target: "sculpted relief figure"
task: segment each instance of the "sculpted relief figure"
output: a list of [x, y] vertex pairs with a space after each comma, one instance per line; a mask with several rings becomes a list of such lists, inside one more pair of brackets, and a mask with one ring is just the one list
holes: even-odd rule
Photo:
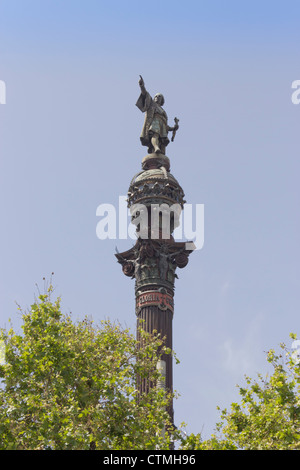
[[165, 149], [170, 141], [168, 137], [168, 132], [173, 130], [172, 141], [173, 141], [177, 130], [179, 127], [177, 118], [174, 119], [175, 123], [173, 127], [168, 126], [168, 118], [166, 113], [162, 106], [164, 105], [164, 98], [162, 94], [158, 93], [152, 98], [146, 89], [143, 78], [140, 76], [139, 84], [141, 91], [141, 93], [136, 105], [142, 112], [145, 112], [145, 119], [144, 124], [140, 138], [142, 145], [148, 146], [148, 152], [153, 153], [154, 152], [158, 154], [160, 153], [165, 154]]
[[181, 254], [183, 250], [182, 249], [174, 253], [169, 253], [168, 246], [163, 244], [160, 248], [159, 250], [155, 249], [155, 256], [159, 257], [158, 265], [160, 273], [160, 278], [164, 280], [167, 279], [167, 273], [170, 268], [174, 275], [178, 277], [175, 275], [176, 263], [174, 260], [175, 256]]

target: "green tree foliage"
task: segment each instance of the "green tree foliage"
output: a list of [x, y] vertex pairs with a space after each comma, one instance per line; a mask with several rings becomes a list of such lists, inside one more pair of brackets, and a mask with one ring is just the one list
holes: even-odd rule
[[77, 449], [169, 449], [170, 434], [162, 433], [164, 426], [168, 426], [168, 415], [166, 411], [169, 397], [161, 390], [154, 388], [146, 395], [137, 396], [136, 378], [137, 374], [155, 383], [158, 378], [156, 367], [157, 351], [165, 351], [161, 339], [142, 333], [142, 345], [138, 343], [129, 331], [107, 321], [96, 327], [89, 319], [74, 323], [69, 315], [62, 314], [59, 299], [52, 302], [50, 298], [51, 287], [45, 295], [41, 295], [28, 312], [22, 314], [22, 334], [18, 334], [13, 330], [2, 330], [0, 339], [5, 346], [5, 362], [0, 365], [0, 376], [2, 380], [0, 391], [0, 449], [52, 449], [56, 450]]
[[[217, 435], [213, 435], [209, 440], [203, 441], [200, 434], [187, 436], [181, 443], [181, 449], [225, 450], [300, 450], [300, 366], [294, 352], [288, 350], [285, 345], [281, 344], [281, 353], [276, 355], [274, 350], [270, 350], [267, 355], [267, 360], [272, 366], [272, 374], [264, 378], [260, 374], [256, 380], [246, 377], [246, 386], [238, 386], [241, 398], [240, 403], [232, 403], [229, 411], [225, 409], [221, 413], [221, 421], [217, 426]], [[292, 339], [296, 337], [291, 334]]]

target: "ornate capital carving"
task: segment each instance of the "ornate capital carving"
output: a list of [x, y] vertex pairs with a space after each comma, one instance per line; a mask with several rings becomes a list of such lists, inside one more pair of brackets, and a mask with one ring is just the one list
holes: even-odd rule
[[122, 266], [123, 273], [128, 277], [135, 278], [136, 284], [136, 289], [143, 288], [150, 286], [164, 287], [173, 291], [175, 279], [178, 277], [176, 273], [177, 268], [184, 268], [188, 263], [189, 252], [185, 248], [185, 243], [172, 241], [166, 242], [158, 240], [146, 240], [138, 239], [135, 246], [126, 252], [116, 254], [118, 261]]

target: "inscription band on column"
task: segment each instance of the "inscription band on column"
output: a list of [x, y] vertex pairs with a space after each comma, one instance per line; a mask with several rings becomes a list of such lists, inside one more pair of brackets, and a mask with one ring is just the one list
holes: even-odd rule
[[173, 314], [174, 310], [174, 301], [173, 296], [167, 293], [163, 293], [158, 291], [147, 291], [137, 295], [136, 300], [136, 313], [138, 313], [142, 307], [151, 306], [158, 306], [160, 310], [165, 310], [169, 309]]

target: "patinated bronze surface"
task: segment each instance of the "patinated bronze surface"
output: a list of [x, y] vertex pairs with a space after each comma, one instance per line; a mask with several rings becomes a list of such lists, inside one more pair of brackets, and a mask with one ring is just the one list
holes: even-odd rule
[[139, 84], [141, 91], [141, 93], [135, 105], [143, 112], [145, 112], [145, 119], [144, 124], [140, 138], [142, 145], [148, 146], [148, 153], [165, 154], [165, 150], [170, 141], [168, 137], [168, 132], [173, 131], [172, 137], [172, 141], [174, 140], [176, 132], [179, 127], [177, 118], [174, 119], [175, 124], [172, 128], [168, 124], [168, 118], [163, 106], [165, 101], [164, 97], [161, 93], [157, 93], [153, 99], [147, 90], [146, 90], [143, 78], [140, 76]]
[[[177, 270], [183, 268], [188, 264], [189, 256], [193, 250], [186, 248], [186, 242], [176, 242], [173, 237], [173, 231], [179, 224], [179, 218], [185, 202], [183, 190], [177, 180], [170, 172], [170, 159], [164, 154], [169, 141], [167, 132], [172, 131], [172, 142], [178, 127], [178, 121], [176, 117], [174, 127], [168, 127], [167, 115], [162, 107], [164, 103], [164, 97], [160, 94], [155, 95], [153, 99], [146, 90], [142, 77], [140, 77], [141, 94], [136, 104], [145, 115], [145, 120], [141, 136], [142, 145], [148, 146], [149, 154], [142, 159], [142, 169], [132, 179], [129, 186], [127, 202], [132, 216], [132, 221], [136, 226], [137, 241], [133, 247], [121, 253], [117, 252], [115, 256], [120, 264], [125, 275], [135, 280], [135, 288], [137, 325], [142, 327], [150, 333], [156, 332], [165, 338], [167, 347], [172, 348], [172, 324], [174, 312], [174, 293], [175, 281], [178, 277]], [[166, 389], [172, 391], [173, 386], [172, 371], [172, 355], [164, 355], [162, 359], [166, 366]], [[139, 385], [140, 392], [147, 391], [147, 387], [152, 386], [145, 380], [140, 380]], [[146, 230], [141, 230], [140, 220], [141, 210], [146, 221]], [[169, 212], [168, 226], [163, 224], [163, 217], [164, 211]], [[153, 230], [153, 220], [156, 213], [158, 224]], [[173, 410], [171, 405], [169, 412], [173, 420]], [[188, 247], [193, 245], [190, 241]]]

